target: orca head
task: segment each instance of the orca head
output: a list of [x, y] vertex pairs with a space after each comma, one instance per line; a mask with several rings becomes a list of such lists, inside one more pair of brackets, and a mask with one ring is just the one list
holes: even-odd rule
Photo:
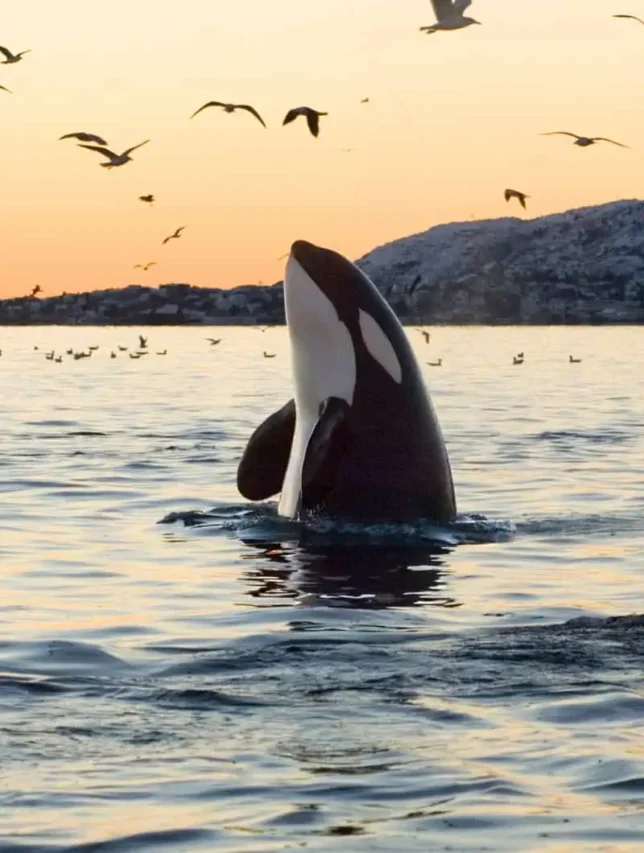
[[399, 357], [400, 348], [408, 345], [396, 317], [374, 285], [355, 265], [339, 254], [304, 241], [295, 241], [287, 262], [284, 283], [285, 312], [291, 344], [293, 373], [295, 389], [296, 425], [291, 453], [280, 500], [280, 513], [292, 517], [297, 514], [302, 470], [308, 444], [326, 402], [331, 398], [353, 405], [358, 383], [373, 367], [386, 382], [399, 386], [402, 382], [404, 356]]
[[[305, 241], [298, 241], [293, 244], [287, 265], [284, 286], [286, 316], [292, 347], [296, 389], [301, 380], [314, 389], [320, 401], [330, 396], [338, 397], [352, 404], [358, 375], [358, 363], [375, 360], [398, 385], [402, 380], [401, 354], [395, 351], [402, 345], [406, 349], [406, 338], [395, 315], [369, 278], [354, 264], [336, 252], [315, 246]], [[361, 358], [365, 349], [370, 359]]]

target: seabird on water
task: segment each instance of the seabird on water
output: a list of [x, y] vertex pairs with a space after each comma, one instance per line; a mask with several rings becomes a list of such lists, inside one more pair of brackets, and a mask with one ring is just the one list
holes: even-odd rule
[[526, 200], [529, 196], [519, 191], [511, 189], [504, 189], [504, 197], [507, 202], [511, 200], [512, 198], [516, 198], [524, 209], [526, 209]]
[[163, 245], [167, 244], [170, 240], [175, 239], [180, 239], [181, 233], [185, 228], [185, 226], [180, 226], [182, 227], [177, 228], [175, 232], [167, 237], [163, 239], [162, 244]]
[[435, 24], [421, 27], [420, 30], [429, 34], [441, 31], [461, 29], [473, 24], [480, 24], [480, 22], [472, 18], [463, 15], [464, 11], [471, 5], [472, 0], [431, 0], [432, 6], [437, 20]]
[[263, 354], [264, 358], [273, 358], [277, 355], [275, 354], [271, 354], [265, 351], [263, 351]]
[[8, 49], [4, 47], [0, 46], [0, 53], [4, 55], [5, 59], [1, 61], [1, 64], [13, 64], [19, 62], [25, 54], [30, 52], [30, 50], [25, 50], [18, 53], [14, 54]]
[[266, 124], [260, 115], [252, 106], [244, 104], [235, 104], [212, 101], [203, 105], [192, 114], [191, 119], [207, 108], [212, 107], [222, 107], [226, 113], [234, 113], [237, 109], [244, 110], [252, 114], [266, 128]]
[[99, 164], [105, 168], [109, 169], [121, 166], [132, 160], [130, 153], [148, 143], [150, 140], [145, 141], [130, 148], [120, 154], [116, 154], [107, 148], [104, 147], [81, 144], [78, 146], [88, 150], [95, 151], [108, 158], [108, 162]]
[[319, 133], [319, 120], [320, 116], [325, 116], [329, 113], [318, 111], [310, 107], [302, 106], [303, 107], [294, 108], [288, 111], [283, 121], [283, 126], [294, 121], [298, 116], [305, 116], [309, 130], [314, 137], [317, 137]]
[[74, 139], [80, 142], [95, 143], [96, 145], [105, 146], [109, 143], [100, 136], [91, 133], [81, 132], [74, 132], [60, 136], [58, 141], [68, 139]]
[[626, 145], [604, 137], [587, 137], [564, 131], [543, 133], [539, 135], [566, 135], [575, 138], [575, 142], [573, 144], [583, 147], [587, 147], [594, 144], [599, 141], [606, 141], [621, 147], [628, 147]]
[[435, 362], [427, 362], [428, 366], [437, 367], [442, 367], [442, 358], [440, 358]]

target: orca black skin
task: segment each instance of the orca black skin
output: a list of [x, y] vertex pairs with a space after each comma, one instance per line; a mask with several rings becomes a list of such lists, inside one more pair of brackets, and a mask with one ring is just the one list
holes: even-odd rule
[[424, 519], [443, 523], [455, 519], [456, 504], [449, 460], [438, 421], [412, 348], [398, 319], [373, 284], [354, 264], [335, 252], [298, 240], [291, 249], [284, 285], [287, 322], [292, 345], [295, 398], [270, 417], [251, 436], [239, 466], [237, 480], [240, 493], [251, 500], [265, 499], [281, 491], [279, 514], [298, 519], [312, 513], [361, 522], [406, 522]]

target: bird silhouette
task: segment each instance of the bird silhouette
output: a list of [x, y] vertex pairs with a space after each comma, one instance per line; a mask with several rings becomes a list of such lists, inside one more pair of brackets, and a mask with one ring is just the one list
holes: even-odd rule
[[96, 152], [109, 159], [108, 162], [99, 164], [104, 168], [110, 169], [121, 166], [132, 160], [130, 154], [137, 149], [148, 143], [150, 140], [145, 141], [129, 148], [120, 154], [117, 154], [105, 147], [82, 144], [78, 146]]
[[91, 133], [81, 132], [74, 132], [60, 136], [58, 141], [68, 139], [74, 139], [80, 142], [93, 143], [100, 146], [105, 146], [109, 143], [100, 136]]
[[206, 103], [194, 112], [190, 117], [193, 118], [204, 110], [210, 107], [221, 107], [226, 113], [233, 113], [237, 110], [244, 110], [252, 114], [265, 128], [266, 125], [260, 114], [252, 106], [244, 104], [235, 104], [212, 101]]
[[424, 337], [426, 343], [429, 344], [431, 335], [428, 331], [419, 328], [415, 329]]
[[569, 355], [569, 363], [581, 363], [582, 359], [578, 358], [575, 358], [571, 355]]
[[220, 343], [222, 339], [217, 339], [207, 338], [206, 340], [210, 342], [211, 346], [212, 346], [216, 345]]
[[8, 93], [13, 93], [11, 90], [6, 87], [2, 85], [0, 85], [0, 90], [2, 90]]
[[139, 200], [145, 203], [147, 203], [151, 205], [155, 202], [155, 198], [153, 194], [149, 194], [147, 195], [143, 195], [139, 196]]
[[147, 348], [147, 338], [141, 335], [139, 335], [140, 349], [143, 350]]
[[0, 46], [0, 53], [4, 55], [5, 59], [0, 62], [0, 64], [14, 64], [22, 60], [22, 57], [27, 53], [32, 52], [29, 50], [25, 50], [15, 54], [5, 47]]
[[133, 269], [142, 269], [144, 272], [149, 270], [150, 267], [157, 264], [158, 263], [153, 261], [147, 263], [143, 265], [142, 264], [138, 264], [134, 265]]
[[543, 133], [539, 135], [566, 135], [575, 138], [575, 142], [573, 144], [583, 147], [587, 147], [594, 144], [599, 141], [605, 141], [621, 147], [629, 147], [621, 143], [605, 137], [591, 137], [579, 136], [573, 133], [562, 131]]
[[529, 196], [519, 191], [511, 189], [504, 189], [504, 197], [507, 202], [511, 200], [512, 198], [516, 198], [524, 209], [526, 208], [526, 200]]
[[325, 116], [329, 114], [325, 112], [321, 112], [309, 107], [304, 106], [302, 107], [294, 108], [288, 111], [283, 121], [283, 126], [293, 122], [298, 116], [305, 116], [309, 130], [314, 137], [317, 137], [319, 133], [319, 120], [320, 116]]
[[442, 358], [440, 358], [435, 362], [427, 362], [428, 366], [437, 367], [441, 367], [442, 365]]
[[612, 17], [616, 18], [629, 19], [635, 20], [644, 25], [644, 20], [636, 16], [627, 14], [614, 14]]
[[40, 285], [36, 285], [32, 290], [30, 296], [33, 297], [42, 292], [42, 289]]
[[167, 237], [163, 239], [162, 244], [163, 245], [167, 244], [170, 240], [175, 239], [180, 239], [181, 233], [185, 228], [185, 226], [180, 226], [182, 227], [177, 228], [175, 232]]
[[441, 31], [455, 30], [464, 28], [473, 24], [480, 24], [480, 22], [470, 17], [466, 17], [463, 13], [471, 4], [472, 0], [431, 0], [432, 6], [437, 20], [435, 24], [427, 26], [420, 27], [420, 31], [432, 34]]
[[263, 351], [263, 354], [264, 358], [273, 358], [277, 355], [275, 354], [271, 354], [265, 351]]

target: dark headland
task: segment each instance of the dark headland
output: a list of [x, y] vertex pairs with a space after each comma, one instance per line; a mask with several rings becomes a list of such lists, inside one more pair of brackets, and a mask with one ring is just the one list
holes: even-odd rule
[[[440, 225], [375, 249], [358, 261], [359, 266], [371, 277], [402, 321], [437, 324], [541, 324], [644, 323], [644, 201], [628, 200], [572, 210], [527, 221], [513, 217]], [[284, 322], [282, 282], [269, 286], [247, 285], [229, 289], [194, 287], [188, 284], [163, 284], [159, 288], [131, 285], [123, 288], [40, 298], [26, 297], [0, 300], [0, 324], [167, 325], [190, 324], [278, 324]]]

